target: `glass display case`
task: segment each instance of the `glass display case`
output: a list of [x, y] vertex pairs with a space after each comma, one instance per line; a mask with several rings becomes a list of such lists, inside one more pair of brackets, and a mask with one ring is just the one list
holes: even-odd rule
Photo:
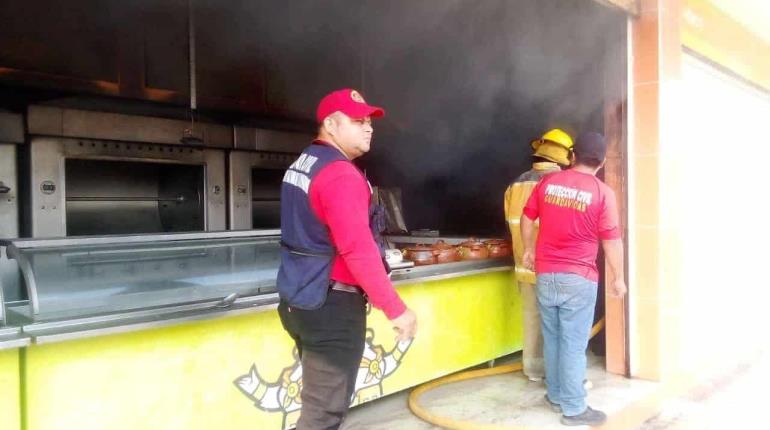
[[25, 304], [6, 309], [8, 319], [23, 326], [24, 332], [34, 336], [100, 330], [133, 324], [145, 324], [163, 320], [198, 319], [208, 314], [257, 306], [274, 306], [278, 301], [275, 285], [279, 264], [280, 230], [264, 230], [115, 236], [50, 239], [20, 239], [1, 241], [7, 248], [8, 256], [18, 262], [26, 288], [28, 300]]
[[22, 333], [22, 328], [18, 325], [9, 323], [6, 308], [6, 304], [4, 296], [4, 291], [2, 283], [2, 277], [0, 277], [0, 350], [28, 345], [29, 343], [29, 338]]
[[[275, 308], [279, 300], [275, 285], [280, 262], [280, 230], [245, 230], [235, 231], [98, 236], [43, 239], [22, 239], [0, 240], [0, 246], [6, 246], [7, 256], [17, 262], [26, 291], [27, 300], [7, 302], [0, 310], [0, 343], [5, 329], [9, 336], [26, 337], [36, 344], [97, 335], [117, 333], [252, 312]], [[392, 272], [391, 281], [397, 286], [511, 269], [511, 257], [505, 257], [416, 267], [400, 267]], [[401, 243], [424, 238], [387, 237]]]

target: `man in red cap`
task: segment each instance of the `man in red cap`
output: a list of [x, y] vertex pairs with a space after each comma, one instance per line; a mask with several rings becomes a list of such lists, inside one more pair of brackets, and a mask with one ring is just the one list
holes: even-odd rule
[[357, 371], [363, 354], [366, 324], [366, 301], [384, 312], [393, 324], [400, 341], [413, 338], [417, 326], [415, 313], [406, 307], [389, 280], [382, 258], [382, 250], [376, 245], [370, 220], [373, 210], [371, 203], [371, 188], [363, 174], [351, 161], [369, 151], [373, 131], [371, 119], [385, 115], [383, 109], [367, 104], [357, 90], [345, 89], [327, 94], [318, 105], [316, 116], [319, 126], [318, 136], [286, 171], [281, 188], [281, 226], [282, 236], [281, 263], [277, 280], [278, 291], [281, 299], [278, 310], [283, 326], [295, 341], [303, 367], [302, 408], [297, 429], [338, 429], [344, 419], [354, 392]]

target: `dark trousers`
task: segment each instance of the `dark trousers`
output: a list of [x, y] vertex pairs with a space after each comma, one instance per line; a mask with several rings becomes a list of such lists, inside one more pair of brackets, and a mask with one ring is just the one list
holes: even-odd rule
[[278, 311], [284, 328], [295, 341], [302, 364], [302, 389], [301, 393], [302, 407], [296, 430], [334, 430], [339, 428], [348, 410], [354, 391], [357, 373], [362, 357], [365, 339], [366, 319], [365, 298], [360, 294], [330, 290], [325, 304], [317, 310], [303, 310], [291, 307], [282, 301], [279, 305]]

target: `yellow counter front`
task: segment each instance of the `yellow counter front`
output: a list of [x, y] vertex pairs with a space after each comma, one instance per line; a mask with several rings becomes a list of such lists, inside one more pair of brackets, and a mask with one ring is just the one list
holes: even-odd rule
[[[80, 430], [161, 429], [167, 430], [252, 429], [280, 429], [292, 427], [298, 418], [300, 406], [301, 371], [292, 342], [283, 330], [276, 311], [270, 310], [152, 329], [29, 346], [22, 355], [26, 430], [76, 429]], [[522, 346], [521, 309], [518, 291], [508, 269], [432, 281], [416, 281], [398, 286], [398, 291], [419, 316], [419, 332], [413, 342], [396, 344], [391, 326], [379, 310], [370, 311], [367, 342], [354, 400], [356, 404], [405, 389], [450, 373], [520, 350]], [[18, 372], [6, 370], [20, 363], [15, 352], [0, 351], [0, 380], [18, 388]], [[16, 402], [19, 391], [6, 393], [4, 382], [0, 387], [0, 409]], [[13, 409], [2, 413], [4, 424], [13, 415]], [[8, 429], [21, 429], [11, 420]]]
[[12, 430], [21, 429], [21, 404], [20, 359], [20, 350], [16, 348], [0, 350], [0, 422], [3, 424], [0, 428]]

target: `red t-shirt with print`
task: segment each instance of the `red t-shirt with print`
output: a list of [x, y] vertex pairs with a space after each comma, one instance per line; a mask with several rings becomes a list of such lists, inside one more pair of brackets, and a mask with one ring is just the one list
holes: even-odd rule
[[596, 263], [599, 241], [621, 238], [615, 194], [609, 187], [593, 175], [570, 169], [545, 176], [533, 190], [523, 211], [524, 215], [533, 220], [540, 220], [539, 233], [537, 239], [535, 273], [573, 273], [598, 282], [598, 272]]

